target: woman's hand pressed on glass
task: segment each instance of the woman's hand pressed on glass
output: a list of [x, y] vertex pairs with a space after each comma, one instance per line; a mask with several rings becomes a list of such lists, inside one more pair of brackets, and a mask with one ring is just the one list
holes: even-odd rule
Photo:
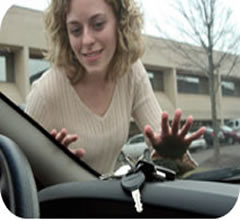
[[162, 157], [170, 158], [175, 159], [181, 158], [186, 152], [190, 146], [191, 142], [199, 138], [205, 132], [205, 128], [203, 126], [195, 132], [190, 135], [187, 135], [189, 131], [193, 124], [193, 117], [189, 116], [186, 121], [182, 128], [180, 128], [180, 124], [182, 113], [181, 109], [177, 109], [174, 116], [171, 126], [169, 124], [169, 118], [168, 113], [164, 112], [162, 113], [161, 126], [161, 131], [158, 133], [154, 132], [151, 126], [147, 125], [144, 130], [145, 135], [148, 137], [153, 147], [156, 151], [156, 156], [158, 155]]
[[69, 148], [70, 144], [76, 141], [77, 141], [78, 137], [76, 134], [68, 134], [67, 130], [64, 128], [59, 131], [59, 132], [55, 129], [53, 129], [50, 133], [56, 140], [66, 147], [74, 154], [79, 157], [81, 157], [85, 154], [85, 150], [83, 148], [73, 149]]

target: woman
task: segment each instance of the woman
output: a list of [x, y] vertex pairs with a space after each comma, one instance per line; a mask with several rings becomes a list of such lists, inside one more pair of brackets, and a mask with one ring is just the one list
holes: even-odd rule
[[186, 152], [191, 141], [201, 136], [204, 131], [203, 127], [190, 137], [185, 137], [192, 124], [192, 117], [188, 118], [183, 128], [179, 129], [181, 110], [177, 110], [170, 128], [168, 124], [168, 114], [161, 111], [152, 89], [146, 72], [140, 60], [143, 50], [143, 42], [141, 36], [141, 31], [143, 23], [142, 16], [133, 0], [52, 0], [46, 12], [45, 19], [46, 28], [49, 39], [48, 59], [52, 66], [33, 86], [27, 100], [26, 111], [30, 115], [46, 128], [56, 139], [69, 148], [83, 160], [100, 173], [108, 173], [113, 171], [117, 157], [127, 139], [130, 119], [133, 117], [140, 130], [148, 137], [150, 143], [156, 150], [153, 154], [153, 159], [159, 160], [163, 156], [179, 162], [187, 159], [191, 162], [186, 164], [191, 169], [195, 167], [194, 163]]

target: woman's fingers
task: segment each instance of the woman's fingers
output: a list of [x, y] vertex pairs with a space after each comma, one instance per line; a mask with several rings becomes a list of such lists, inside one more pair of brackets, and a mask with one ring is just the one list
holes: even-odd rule
[[169, 121], [168, 117], [169, 117], [167, 112], [163, 112], [162, 114], [161, 127], [162, 131], [160, 132], [162, 132], [162, 136], [168, 136], [170, 132], [169, 129]]
[[83, 148], [79, 148], [77, 149], [70, 149], [71, 152], [78, 157], [81, 157], [79, 158], [83, 157], [84, 153], [85, 155], [85, 150]]
[[144, 131], [145, 136], [148, 137], [154, 148], [158, 153], [158, 154], [162, 156], [166, 156], [172, 158], [181, 158], [186, 152], [192, 141], [199, 138], [205, 132], [205, 128], [203, 127], [201, 128], [190, 136], [186, 137], [187, 134], [192, 126], [193, 122], [193, 117], [189, 116], [186, 121], [182, 128], [180, 130], [180, 124], [182, 113], [181, 109], [177, 109], [174, 116], [171, 126], [171, 128], [169, 124], [168, 113], [164, 112], [162, 114], [161, 133], [155, 133], [151, 127], [150, 125], [145, 126]]
[[157, 145], [158, 141], [152, 128], [150, 125], [146, 125], [144, 129], [144, 133], [147, 138], [149, 139], [153, 146], [156, 145]]
[[150, 125], [146, 125], [144, 129], [145, 136], [148, 137], [151, 142], [152, 142], [153, 139], [154, 141], [154, 134], [152, 129]]
[[190, 136], [185, 139], [186, 143], [190, 145], [190, 144], [192, 141], [197, 139], [201, 137], [204, 133], [206, 129], [205, 127], [201, 127], [200, 129], [195, 132], [190, 135], [192, 136]]
[[79, 137], [75, 134], [69, 135], [71, 134], [67, 134], [67, 130], [64, 128], [59, 132], [58, 133], [56, 129], [53, 129], [50, 133], [56, 140], [69, 149], [72, 153], [78, 157], [82, 157], [85, 153], [85, 150], [83, 148], [73, 149], [68, 148], [71, 143], [75, 142], [78, 138]]
[[49, 133], [55, 138], [57, 134], [57, 133], [56, 129], [54, 129]]
[[192, 126], [193, 122], [193, 117], [191, 116], [189, 116], [186, 121], [181, 130], [179, 135], [183, 138], [186, 136]]
[[56, 140], [62, 144], [67, 147], [73, 142], [75, 142], [78, 138], [79, 137], [75, 134], [71, 135], [67, 134], [67, 130], [64, 128], [59, 132], [58, 133], [56, 129], [53, 129], [50, 133]]
[[65, 138], [67, 134], [67, 130], [64, 128], [59, 132], [58, 132], [55, 138], [56, 138], [56, 140], [60, 142], [61, 144], [64, 138]]
[[172, 133], [173, 135], [177, 135], [179, 130], [180, 122], [182, 113], [181, 109], [177, 109], [174, 116], [172, 123]]
[[161, 118], [161, 135], [155, 133], [150, 125], [146, 125], [144, 129], [144, 133], [146, 137], [148, 137], [153, 146], [159, 145], [158, 144], [162, 141], [160, 140], [162, 137], [166, 137], [170, 135], [170, 130], [169, 125], [168, 114], [167, 112], [163, 112]]
[[75, 135], [68, 135], [63, 139], [61, 143], [65, 146], [68, 147], [71, 143], [76, 141], [78, 138], [78, 136], [74, 134]]

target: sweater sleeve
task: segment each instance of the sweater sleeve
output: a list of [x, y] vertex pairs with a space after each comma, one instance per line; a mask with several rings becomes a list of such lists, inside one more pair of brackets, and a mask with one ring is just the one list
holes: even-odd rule
[[137, 125], [141, 131], [142, 133], [144, 130], [145, 125], [151, 125], [151, 126], [156, 132], [160, 130], [161, 126], [161, 115], [162, 111], [160, 106], [153, 91], [151, 84], [146, 71], [141, 61], [138, 61], [133, 67], [133, 73], [134, 77], [133, 78], [134, 82], [133, 84], [134, 88], [133, 109], [132, 115]]
[[30, 92], [27, 97], [26, 103], [25, 112], [36, 121], [43, 127], [47, 130], [50, 131], [52, 128], [50, 123], [51, 121], [49, 117], [50, 117], [46, 108], [46, 101], [41, 94], [41, 90], [39, 88], [37, 83], [34, 83]]

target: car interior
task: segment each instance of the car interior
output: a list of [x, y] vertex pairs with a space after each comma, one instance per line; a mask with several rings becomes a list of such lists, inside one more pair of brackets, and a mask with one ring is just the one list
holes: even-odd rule
[[154, 181], [146, 181], [141, 191], [141, 198], [143, 205], [143, 211], [140, 213], [136, 212], [131, 194], [125, 191], [120, 184], [120, 178], [115, 178], [101, 179], [102, 175], [75, 156], [59, 143], [45, 130], [36, 122], [25, 113], [6, 96], [0, 92], [0, 192], [6, 207], [17, 216], [25, 218], [216, 218], [221, 217], [228, 213], [234, 206], [238, 198], [239, 192], [239, 180], [234, 182], [205, 181], [200, 178], [195, 178]]

